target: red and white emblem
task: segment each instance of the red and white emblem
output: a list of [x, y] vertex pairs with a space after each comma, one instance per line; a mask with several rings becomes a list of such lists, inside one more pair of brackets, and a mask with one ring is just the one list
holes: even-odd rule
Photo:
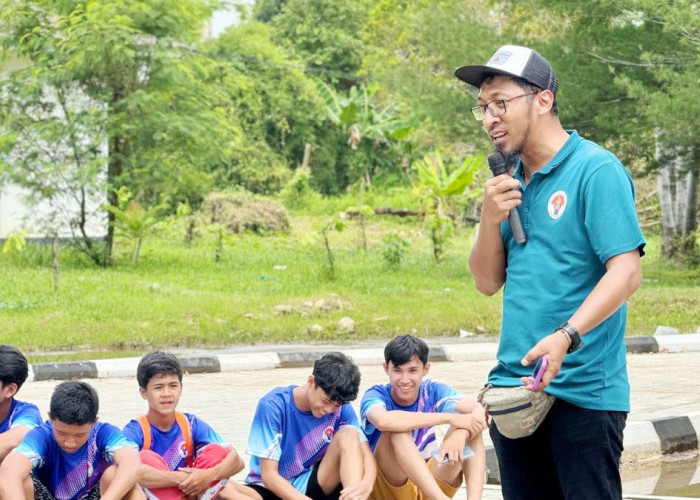
[[548, 213], [551, 218], [555, 220], [559, 219], [563, 214], [566, 208], [567, 202], [567, 194], [563, 191], [557, 191], [553, 193], [549, 199], [547, 206]]

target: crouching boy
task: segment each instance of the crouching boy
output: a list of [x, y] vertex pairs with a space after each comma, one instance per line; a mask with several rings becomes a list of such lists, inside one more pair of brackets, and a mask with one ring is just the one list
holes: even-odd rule
[[196, 498], [203, 500], [245, 498], [235, 490], [236, 485], [229, 478], [244, 468], [244, 463], [233, 447], [225, 444], [221, 436], [204, 421], [193, 414], [177, 412], [177, 408], [182, 391], [183, 370], [177, 358], [170, 352], [155, 351], [145, 355], [140, 361], [136, 371], [140, 395], [148, 402], [147, 414], [131, 421], [123, 428], [124, 434], [138, 445], [143, 466], [140, 482], [149, 500], [174, 500]]
[[49, 421], [29, 431], [16, 449], [9, 453], [0, 467], [0, 497], [4, 500], [98, 500], [141, 500], [145, 498], [137, 483], [140, 467], [140, 463], [135, 444], [126, 439], [118, 428], [110, 424], [97, 421], [99, 403], [96, 391], [87, 383], [76, 381], [60, 383], [55, 389], [50, 402]]

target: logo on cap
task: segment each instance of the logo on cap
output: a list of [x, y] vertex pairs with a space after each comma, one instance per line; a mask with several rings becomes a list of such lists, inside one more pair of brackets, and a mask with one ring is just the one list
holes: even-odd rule
[[566, 208], [567, 202], [567, 196], [565, 191], [557, 191], [553, 193], [549, 199], [547, 206], [548, 213], [551, 218], [555, 220], [559, 219], [563, 214]]
[[506, 51], [497, 51], [486, 65], [502, 65], [506, 63], [512, 54], [512, 52]]

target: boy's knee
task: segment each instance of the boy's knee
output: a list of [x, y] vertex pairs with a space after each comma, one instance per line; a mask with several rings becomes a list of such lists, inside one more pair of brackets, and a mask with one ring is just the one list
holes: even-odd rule
[[105, 492], [111, 482], [114, 478], [116, 474], [116, 465], [112, 465], [106, 468], [101, 477], [99, 482], [99, 486], [101, 494]]
[[214, 467], [220, 463], [225, 459], [229, 452], [225, 447], [217, 443], [210, 443], [199, 450], [196, 458], [194, 462], [194, 468], [205, 469]]

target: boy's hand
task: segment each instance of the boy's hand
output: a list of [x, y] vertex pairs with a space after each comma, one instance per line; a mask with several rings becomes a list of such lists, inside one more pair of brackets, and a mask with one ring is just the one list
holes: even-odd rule
[[[464, 433], [460, 434], [459, 432], [453, 432], [452, 434], [443, 440], [440, 450], [440, 454], [437, 463], [438, 466], [445, 465], [459, 465], [463, 459], [463, 452], [465, 445]], [[445, 456], [448, 458], [447, 462], [443, 462]]]
[[188, 475], [186, 479], [180, 483], [179, 488], [184, 493], [189, 496], [193, 496], [200, 495], [206, 491], [209, 486], [216, 478], [212, 469], [200, 469], [184, 467], [179, 469], [179, 471], [187, 473]]
[[472, 414], [453, 414], [450, 419], [450, 423], [453, 427], [466, 430], [469, 432], [469, 436], [472, 437], [483, 431], [486, 427], [486, 421], [483, 416], [477, 417]]
[[339, 496], [339, 500], [366, 500], [369, 496], [373, 488], [373, 484], [369, 484], [365, 481], [360, 481], [352, 486], [343, 488]]

